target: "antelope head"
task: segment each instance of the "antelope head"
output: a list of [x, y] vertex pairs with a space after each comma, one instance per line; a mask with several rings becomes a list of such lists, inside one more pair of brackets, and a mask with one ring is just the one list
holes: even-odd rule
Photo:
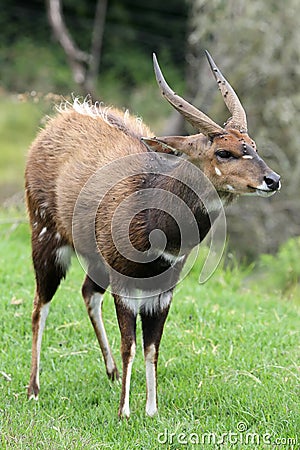
[[219, 125], [202, 112], [174, 92], [166, 82], [158, 64], [155, 54], [153, 56], [154, 68], [157, 82], [164, 98], [200, 132], [190, 136], [172, 136], [149, 139], [142, 139], [151, 150], [179, 154], [184, 154], [187, 159], [199, 167], [212, 183], [221, 197], [229, 193], [237, 195], [248, 195], [254, 194], [262, 196], [270, 196], [280, 189], [280, 177], [276, 172], [272, 171], [258, 154], [255, 143], [248, 135], [246, 114], [237, 95], [226, 79], [225, 79], [208, 52], [206, 51], [208, 61], [226, 105], [231, 115], [223, 127]]

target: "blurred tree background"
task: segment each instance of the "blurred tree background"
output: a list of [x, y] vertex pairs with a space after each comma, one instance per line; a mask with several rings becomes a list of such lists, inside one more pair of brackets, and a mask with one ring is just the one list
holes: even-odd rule
[[[238, 200], [227, 212], [230, 248], [238, 254], [252, 259], [262, 252], [275, 252], [279, 244], [300, 233], [299, 191], [300, 165], [299, 139], [300, 125], [300, 91], [298, 87], [300, 79], [300, 3], [296, 0], [288, 0], [284, 2], [256, 0], [173, 0], [142, 2], [135, 0], [107, 0], [101, 56], [94, 96], [107, 103], [129, 108], [149, 123], [156, 134], [163, 133], [192, 132], [161, 98], [155, 84], [150, 53], [157, 52], [167, 79], [175, 90], [183, 94], [197, 106], [222, 125], [228, 115], [209, 70], [203, 54], [205, 47], [209, 50], [224, 74], [237, 92], [247, 112], [249, 133], [256, 141], [260, 153], [274, 170], [282, 174], [282, 192], [269, 199], [249, 197]], [[66, 55], [49, 23], [46, 4], [38, 0], [26, 1], [6, 0], [0, 12], [0, 53], [1, 71], [0, 116], [1, 149], [0, 198], [2, 202], [22, 187], [22, 169], [27, 146], [37, 129], [40, 119], [53, 108], [44, 101], [37, 102], [36, 91], [46, 94], [50, 92], [66, 96], [82, 93], [82, 88], [75, 81]], [[97, 0], [62, 0], [64, 23], [76, 47], [88, 55], [91, 51]], [[32, 105], [18, 103], [20, 94], [31, 91]]]
[[187, 56], [188, 66], [187, 88], [196, 105], [204, 105], [212, 116], [221, 123], [226, 114], [220, 95], [215, 96], [202, 57], [204, 46], [210, 49], [219, 65], [238, 93], [247, 112], [249, 133], [256, 141], [259, 151], [273, 169], [282, 175], [282, 191], [270, 199], [244, 198], [227, 211], [228, 225], [233, 246], [242, 255], [255, 256], [261, 252], [274, 252], [282, 241], [286, 241], [288, 237], [300, 234], [299, 186], [300, 176], [300, 153], [298, 149], [300, 136], [300, 91], [299, 87], [300, 75], [300, 4], [295, 0], [289, 0], [285, 2], [253, 0], [231, 0], [226, 2], [222, 0], [189, 0], [189, 8]]

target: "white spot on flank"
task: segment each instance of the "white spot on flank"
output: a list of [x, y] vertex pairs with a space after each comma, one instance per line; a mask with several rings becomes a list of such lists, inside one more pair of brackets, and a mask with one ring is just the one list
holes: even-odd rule
[[46, 213], [45, 209], [40, 209], [40, 216], [43, 220], [45, 218], [46, 214]]
[[41, 240], [43, 235], [46, 233], [47, 229], [47, 227], [43, 227], [43, 228], [40, 233], [39, 236], [39, 240]]
[[249, 155], [245, 155], [241, 157], [244, 159], [250, 159], [248, 160], [253, 159], [253, 156]]
[[55, 239], [58, 241], [62, 240], [61, 239], [61, 236], [59, 232], [58, 231], [55, 235]]
[[62, 269], [67, 270], [70, 264], [71, 260], [72, 253], [72, 249], [70, 246], [66, 245], [61, 247], [56, 250], [56, 263], [62, 267]]
[[222, 174], [222, 173], [218, 167], [215, 167], [215, 171], [218, 176], [221, 176]]

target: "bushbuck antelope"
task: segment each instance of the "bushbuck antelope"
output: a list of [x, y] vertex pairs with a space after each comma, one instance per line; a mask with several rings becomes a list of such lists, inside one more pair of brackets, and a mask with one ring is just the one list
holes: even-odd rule
[[[164, 78], [154, 54], [154, 71], [163, 97], [198, 130], [198, 134], [187, 136], [154, 137], [149, 128], [139, 120], [118, 110], [75, 100], [73, 105], [66, 104], [38, 135], [30, 149], [26, 169], [26, 196], [32, 234], [32, 255], [36, 278], [36, 288], [32, 318], [33, 335], [31, 376], [28, 388], [28, 397], [37, 399], [39, 392], [39, 370], [42, 336], [51, 300], [67, 271], [73, 248], [87, 262], [87, 273], [82, 288], [82, 294], [104, 358], [108, 377], [113, 380], [120, 377], [109, 345], [102, 317], [103, 292], [110, 286], [113, 296], [121, 336], [122, 382], [119, 416], [130, 417], [129, 396], [131, 371], [136, 349], [136, 316], [141, 317], [146, 375], [146, 412], [150, 417], [157, 412], [157, 363], [160, 341], [172, 298], [173, 291], [189, 252], [205, 237], [223, 204], [227, 204], [240, 194], [271, 195], [280, 188], [280, 178], [258, 155], [254, 141], [248, 136], [246, 114], [236, 94], [207, 52], [208, 61], [232, 117], [222, 127], [171, 90]], [[205, 185], [204, 178], [213, 186], [221, 201], [211, 201], [211, 194]], [[194, 220], [197, 232], [190, 233], [190, 223]], [[183, 225], [183, 231], [174, 218], [177, 213]], [[201, 195], [196, 195], [193, 186], [200, 189]], [[130, 257], [135, 252], [145, 258]], [[185, 180], [192, 181], [188, 187]], [[118, 211], [118, 220], [113, 222]], [[152, 195], [143, 196], [149, 191]]]

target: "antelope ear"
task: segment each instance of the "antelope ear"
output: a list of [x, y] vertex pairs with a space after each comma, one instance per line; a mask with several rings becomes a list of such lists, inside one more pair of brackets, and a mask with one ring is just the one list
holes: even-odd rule
[[157, 137], [150, 138], [146, 138], [142, 137], [141, 139], [142, 141], [147, 147], [150, 151], [172, 154], [178, 154], [178, 151], [176, 147], [174, 149], [174, 142], [170, 143], [166, 142], [166, 138], [155, 138]]
[[196, 151], [200, 151], [206, 147], [209, 141], [207, 137], [202, 134], [199, 134], [191, 136], [169, 136], [165, 137], [141, 138], [142, 142], [147, 146], [150, 151], [166, 153], [178, 155], [184, 153], [189, 156], [194, 156]]

